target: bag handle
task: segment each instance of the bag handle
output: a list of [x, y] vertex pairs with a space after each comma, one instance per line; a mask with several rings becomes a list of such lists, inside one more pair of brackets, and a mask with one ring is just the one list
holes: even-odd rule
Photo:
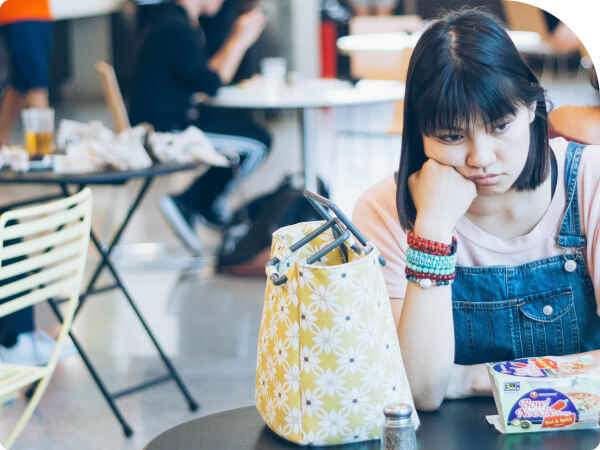
[[[304, 196], [311, 205], [323, 218], [326, 222], [315, 230], [289, 247], [291, 253], [295, 252], [324, 232], [331, 228], [334, 234], [335, 238], [332, 242], [305, 260], [308, 264], [312, 264], [340, 246], [343, 251], [345, 261], [347, 261], [347, 256], [345, 252], [344, 242], [350, 238], [351, 234], [358, 240], [362, 247], [358, 246], [355, 242], [350, 248], [357, 253], [365, 252], [366, 255], [372, 251], [373, 247], [334, 202], [314, 192], [308, 190], [304, 190]], [[282, 285], [288, 280], [285, 274], [279, 274], [278, 270], [280, 262], [279, 258], [275, 257], [270, 260], [267, 264], [267, 269], [271, 266], [275, 266], [275, 270], [270, 273], [269, 277], [274, 285]], [[382, 266], [386, 264], [385, 259], [379, 254], [379, 261]]]

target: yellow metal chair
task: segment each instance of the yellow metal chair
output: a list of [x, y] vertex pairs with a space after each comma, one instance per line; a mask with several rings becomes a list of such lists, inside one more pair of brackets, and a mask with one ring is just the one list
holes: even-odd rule
[[[52, 356], [46, 366], [20, 366], [0, 364], [0, 398], [3, 398], [28, 385], [38, 382], [34, 392], [19, 420], [4, 444], [9, 449], [25, 426], [39, 402], [51, 378], [70, 327], [78, 302], [89, 241], [91, 214], [91, 191], [87, 188], [69, 197], [38, 205], [11, 210], [0, 215], [0, 280], [6, 283], [0, 287], [0, 299], [14, 297], [0, 305], [0, 318], [53, 297], [68, 297], [67, 308]], [[13, 264], [7, 264], [6, 260], [14, 260]]]

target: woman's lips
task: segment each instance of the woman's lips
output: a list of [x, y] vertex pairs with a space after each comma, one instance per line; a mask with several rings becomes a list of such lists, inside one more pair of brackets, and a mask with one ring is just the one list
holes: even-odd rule
[[494, 185], [499, 183], [502, 175], [500, 174], [491, 174], [493, 175], [478, 176], [470, 177], [469, 179], [476, 183], [476, 184], [485, 186]]

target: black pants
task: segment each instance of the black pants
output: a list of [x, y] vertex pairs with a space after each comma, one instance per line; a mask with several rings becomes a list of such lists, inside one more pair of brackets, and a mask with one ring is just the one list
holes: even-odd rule
[[[0, 345], [7, 347], [14, 345], [17, 339], [17, 335], [23, 332], [28, 332], [34, 330], [33, 311], [33, 307], [31, 306], [14, 313], [0, 318]], [[25, 259], [25, 257], [18, 257], [2, 261], [2, 268]], [[19, 275], [5, 280], [1, 280], [0, 285], [6, 285], [25, 277], [27, 275]], [[9, 240], [4, 242], [4, 248], [22, 241], [19, 239], [17, 240]], [[12, 300], [17, 295], [0, 299], [0, 304]], [[12, 225], [9, 221], [7, 225]]]
[[[235, 169], [230, 167], [212, 167], [199, 177], [183, 192], [176, 196], [190, 209], [201, 213], [210, 210], [215, 200], [226, 191], [230, 184], [234, 181]], [[259, 142], [265, 151], [261, 158], [265, 158], [270, 150], [271, 144], [271, 137], [265, 129], [242, 114], [212, 109], [208, 118], [202, 118], [194, 124], [205, 132], [237, 136], [251, 139]], [[239, 166], [243, 168], [248, 156], [241, 148], [239, 155]], [[257, 167], [254, 163], [250, 173]], [[250, 174], [245, 172], [244, 177]]]

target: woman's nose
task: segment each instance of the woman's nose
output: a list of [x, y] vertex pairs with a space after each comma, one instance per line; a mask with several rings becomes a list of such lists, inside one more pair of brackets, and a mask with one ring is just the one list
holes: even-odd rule
[[473, 136], [469, 146], [467, 158], [467, 165], [473, 167], [484, 168], [490, 165], [496, 161], [495, 145], [495, 141], [493, 137], [488, 135], [485, 133], [481, 133], [481, 134]]

